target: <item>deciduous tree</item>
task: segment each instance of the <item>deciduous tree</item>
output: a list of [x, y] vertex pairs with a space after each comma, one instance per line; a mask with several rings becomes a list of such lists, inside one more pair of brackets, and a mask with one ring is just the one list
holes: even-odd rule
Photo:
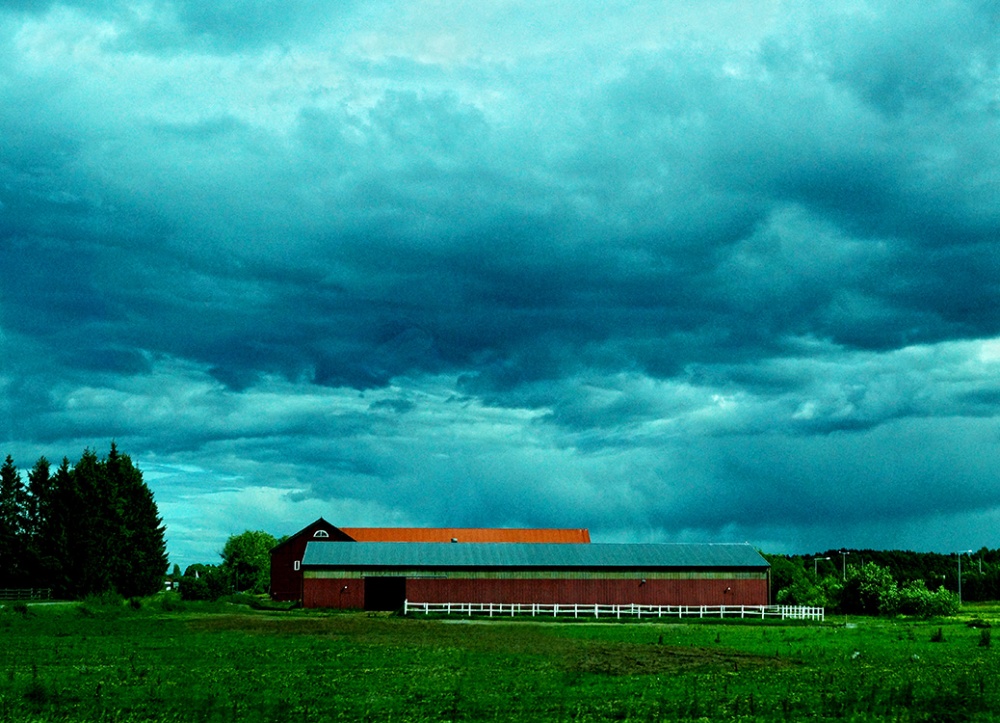
[[222, 570], [228, 575], [234, 590], [238, 592], [245, 591], [256, 593], [267, 592], [270, 578], [270, 551], [277, 543], [276, 538], [267, 532], [247, 530], [240, 534], [230, 536], [225, 545], [221, 554], [223, 559]]

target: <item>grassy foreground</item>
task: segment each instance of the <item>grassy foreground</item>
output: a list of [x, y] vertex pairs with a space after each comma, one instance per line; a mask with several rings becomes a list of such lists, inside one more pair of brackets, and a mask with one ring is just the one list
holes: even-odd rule
[[680, 720], [710, 721], [831, 720], [963, 721], [1000, 719], [1000, 650], [987, 644], [990, 630], [969, 624], [1000, 619], [1000, 608], [967, 607], [962, 618], [936, 621], [836, 619], [821, 625], [721, 622], [627, 623], [421, 620], [353, 613], [267, 612], [236, 606], [176, 606], [149, 600], [141, 607], [66, 604], [0, 611], [0, 721], [354, 721], [525, 720], [529, 721]]

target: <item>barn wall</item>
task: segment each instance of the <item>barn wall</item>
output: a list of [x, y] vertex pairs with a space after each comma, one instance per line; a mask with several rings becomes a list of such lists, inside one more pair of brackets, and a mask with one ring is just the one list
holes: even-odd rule
[[559, 604], [593, 604], [704, 605], [766, 605], [768, 601], [767, 579], [648, 579], [644, 585], [639, 577], [632, 579], [412, 579], [407, 581], [407, 598], [412, 601], [426, 602], [522, 603]]
[[291, 601], [301, 599], [303, 574], [301, 570], [294, 570], [294, 562], [302, 560], [306, 545], [315, 539], [313, 536], [317, 530], [325, 530], [331, 537], [322, 539], [333, 541], [350, 541], [350, 538], [333, 525], [321, 519], [312, 523], [272, 550], [270, 557], [270, 594], [272, 599], [278, 601]]
[[307, 538], [300, 543], [293, 541], [271, 554], [270, 581], [270, 594], [272, 599], [278, 601], [298, 600], [301, 594], [302, 572], [294, 570], [294, 561], [302, 559]]
[[[723, 572], [712, 575], [703, 571], [691, 573], [692, 577], [683, 577], [675, 572], [665, 579], [648, 575], [644, 584], [640, 575], [608, 579], [585, 573], [577, 577], [544, 578], [491, 577], [406, 577], [406, 598], [411, 601], [435, 603], [442, 602], [571, 604], [716, 605], [768, 605], [768, 585], [765, 573], [736, 573], [730, 578]], [[305, 576], [303, 603], [305, 607], [364, 608], [364, 580], [356, 573], [339, 573], [332, 571], [311, 571]]]
[[347, 578], [337, 579], [333, 578], [311, 579], [307, 577], [303, 580], [302, 598], [304, 608], [364, 609], [364, 580], [360, 578]]

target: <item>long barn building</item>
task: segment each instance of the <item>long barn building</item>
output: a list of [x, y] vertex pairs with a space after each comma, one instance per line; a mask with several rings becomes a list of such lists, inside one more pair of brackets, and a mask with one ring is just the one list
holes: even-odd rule
[[768, 605], [769, 564], [750, 544], [605, 544], [487, 543], [446, 544], [411, 542], [357, 542], [350, 544], [309, 541], [301, 561], [303, 606], [308, 607], [384, 610], [400, 609], [404, 600], [433, 603], [437, 602], [644, 605]]

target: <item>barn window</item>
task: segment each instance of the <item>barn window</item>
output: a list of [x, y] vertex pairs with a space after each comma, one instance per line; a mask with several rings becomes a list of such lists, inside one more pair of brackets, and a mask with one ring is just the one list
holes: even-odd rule
[[314, 534], [314, 538], [327, 538], [329, 537], [329, 533], [327, 531], [323, 530], [317, 530]]
[[300, 562], [301, 561], [298, 560], [294, 561], [294, 569], [295, 571], [299, 571], [300, 569]]

